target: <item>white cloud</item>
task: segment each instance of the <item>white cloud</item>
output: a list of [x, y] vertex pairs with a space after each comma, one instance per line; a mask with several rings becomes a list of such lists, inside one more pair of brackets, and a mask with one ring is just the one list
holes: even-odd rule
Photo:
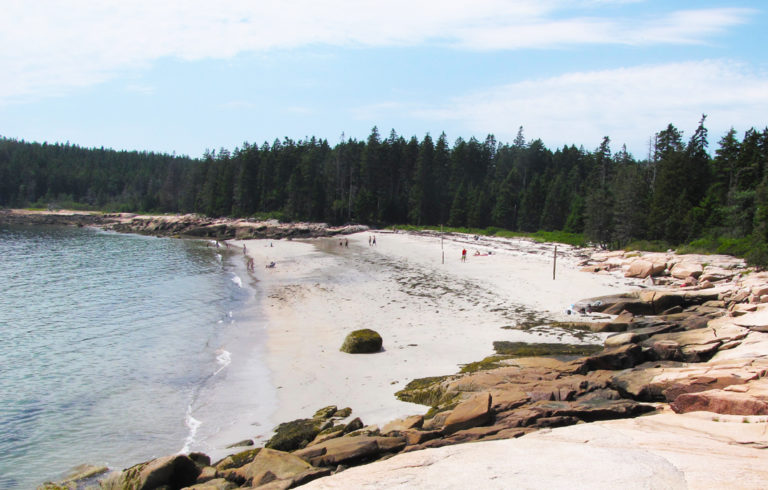
[[687, 11], [644, 19], [643, 23], [628, 19], [593, 17], [562, 17], [578, 8], [591, 8], [608, 3], [623, 4], [628, 0], [583, 0], [576, 2], [561, 0], [426, 0], [391, 0], [387, 2], [335, 0], [233, 0], [224, 2], [208, 0], [126, 0], [121, 2], [98, 0], [5, 0], [0, 21], [0, 63], [4, 70], [0, 81], [0, 101], [39, 94], [52, 94], [105, 81], [127, 71], [143, 68], [162, 58], [193, 60], [208, 58], [229, 58], [239, 53], [293, 48], [310, 45], [361, 46], [409, 46], [429, 43], [469, 49], [513, 49], [591, 43], [647, 44], [652, 43], [701, 43], [706, 36], [747, 20], [751, 10], [731, 8]]
[[511, 141], [521, 124], [528, 139], [541, 138], [548, 147], [555, 148], [567, 144], [583, 144], [589, 149], [597, 147], [604, 136], [610, 136], [614, 150], [618, 150], [624, 142], [639, 159], [647, 153], [648, 138], [671, 123], [690, 136], [702, 114], [708, 114], [707, 125], [710, 131], [710, 143], [713, 147], [731, 125], [742, 131], [754, 126], [760, 129], [768, 124], [768, 73], [753, 71], [738, 63], [722, 60], [705, 61], [634, 67], [601, 71], [573, 73], [546, 79], [525, 81], [493, 88], [454, 99], [445, 106], [412, 111], [412, 116], [431, 121], [455, 121], [476, 136], [494, 132], [501, 141]]

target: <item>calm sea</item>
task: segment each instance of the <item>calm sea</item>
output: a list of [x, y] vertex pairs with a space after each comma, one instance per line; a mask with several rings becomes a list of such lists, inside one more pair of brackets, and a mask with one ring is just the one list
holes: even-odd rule
[[242, 255], [215, 249], [204, 242], [109, 233], [86, 228], [50, 227], [0, 227], [0, 489], [32, 488], [46, 480], [55, 479], [79, 463], [103, 464], [120, 469], [157, 456], [192, 450], [208, 452], [221, 444], [268, 431], [265, 425], [276, 400], [263, 359], [264, 328], [258, 317], [258, 290], [244, 271]]

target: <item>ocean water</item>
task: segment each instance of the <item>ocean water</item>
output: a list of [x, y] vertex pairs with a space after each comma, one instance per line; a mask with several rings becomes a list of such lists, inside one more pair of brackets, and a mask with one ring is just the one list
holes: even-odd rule
[[44, 481], [55, 479], [80, 463], [104, 464], [117, 470], [161, 455], [200, 450], [208, 453], [223, 444], [266, 432], [276, 398], [263, 360], [264, 328], [258, 314], [258, 287], [245, 271], [242, 255], [207, 246], [206, 242], [109, 233], [85, 227], [0, 227], [0, 489], [33, 488]]

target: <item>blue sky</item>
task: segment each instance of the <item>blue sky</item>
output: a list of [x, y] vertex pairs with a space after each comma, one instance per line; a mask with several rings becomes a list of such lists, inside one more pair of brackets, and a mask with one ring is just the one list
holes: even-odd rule
[[731, 126], [739, 132], [768, 125], [768, 2], [745, 0], [656, 1], [652, 0], [390, 0], [386, 2], [331, 0], [165, 0], [125, 0], [121, 2], [86, 0], [0, 0], [4, 13], [0, 20], [0, 135], [29, 141], [66, 142], [81, 145], [201, 156], [206, 149], [229, 148], [277, 139], [317, 136], [335, 144], [341, 137], [365, 139], [375, 125], [384, 136], [393, 129], [405, 137], [446, 133], [450, 141], [493, 133], [499, 141], [511, 143], [521, 125], [528, 140], [540, 138], [551, 150], [569, 143], [592, 150], [608, 135], [615, 151], [625, 144], [638, 159], [647, 156], [649, 137], [672, 123], [689, 136], [706, 113], [712, 149]]

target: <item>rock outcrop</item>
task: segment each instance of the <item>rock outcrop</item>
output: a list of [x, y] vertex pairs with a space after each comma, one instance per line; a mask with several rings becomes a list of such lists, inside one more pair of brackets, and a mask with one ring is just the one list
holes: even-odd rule
[[137, 215], [129, 213], [116, 213], [112, 214], [95, 212], [51, 211], [2, 210], [0, 214], [0, 224], [24, 224], [86, 226], [97, 226], [104, 229], [120, 232], [146, 234], [156, 236], [183, 236], [224, 240], [229, 239], [240, 239], [263, 238], [270, 239], [323, 237], [354, 233], [367, 230], [367, 226], [355, 225], [333, 227], [323, 223], [281, 223], [276, 220], [257, 221], [248, 219], [210, 218], [195, 214], [175, 215]]
[[102, 488], [106, 490], [122, 490], [126, 489], [147, 490], [164, 487], [174, 489], [180, 489], [195, 484], [202, 470], [188, 455], [176, 455], [159, 458], [145, 463], [141, 463], [121, 472], [109, 475], [101, 484]]
[[386, 460], [348, 470], [310, 483], [307, 489], [344, 488], [483, 488], [573, 488], [576, 481], [583, 488], [727, 488], [761, 489], [768, 480], [768, 468], [764, 463], [768, 439], [765, 433], [765, 422], [743, 423], [742, 417], [731, 419], [703, 414], [679, 415], [667, 413], [638, 418], [598, 422], [535, 432], [513, 440], [445, 447], [401, 454]]

